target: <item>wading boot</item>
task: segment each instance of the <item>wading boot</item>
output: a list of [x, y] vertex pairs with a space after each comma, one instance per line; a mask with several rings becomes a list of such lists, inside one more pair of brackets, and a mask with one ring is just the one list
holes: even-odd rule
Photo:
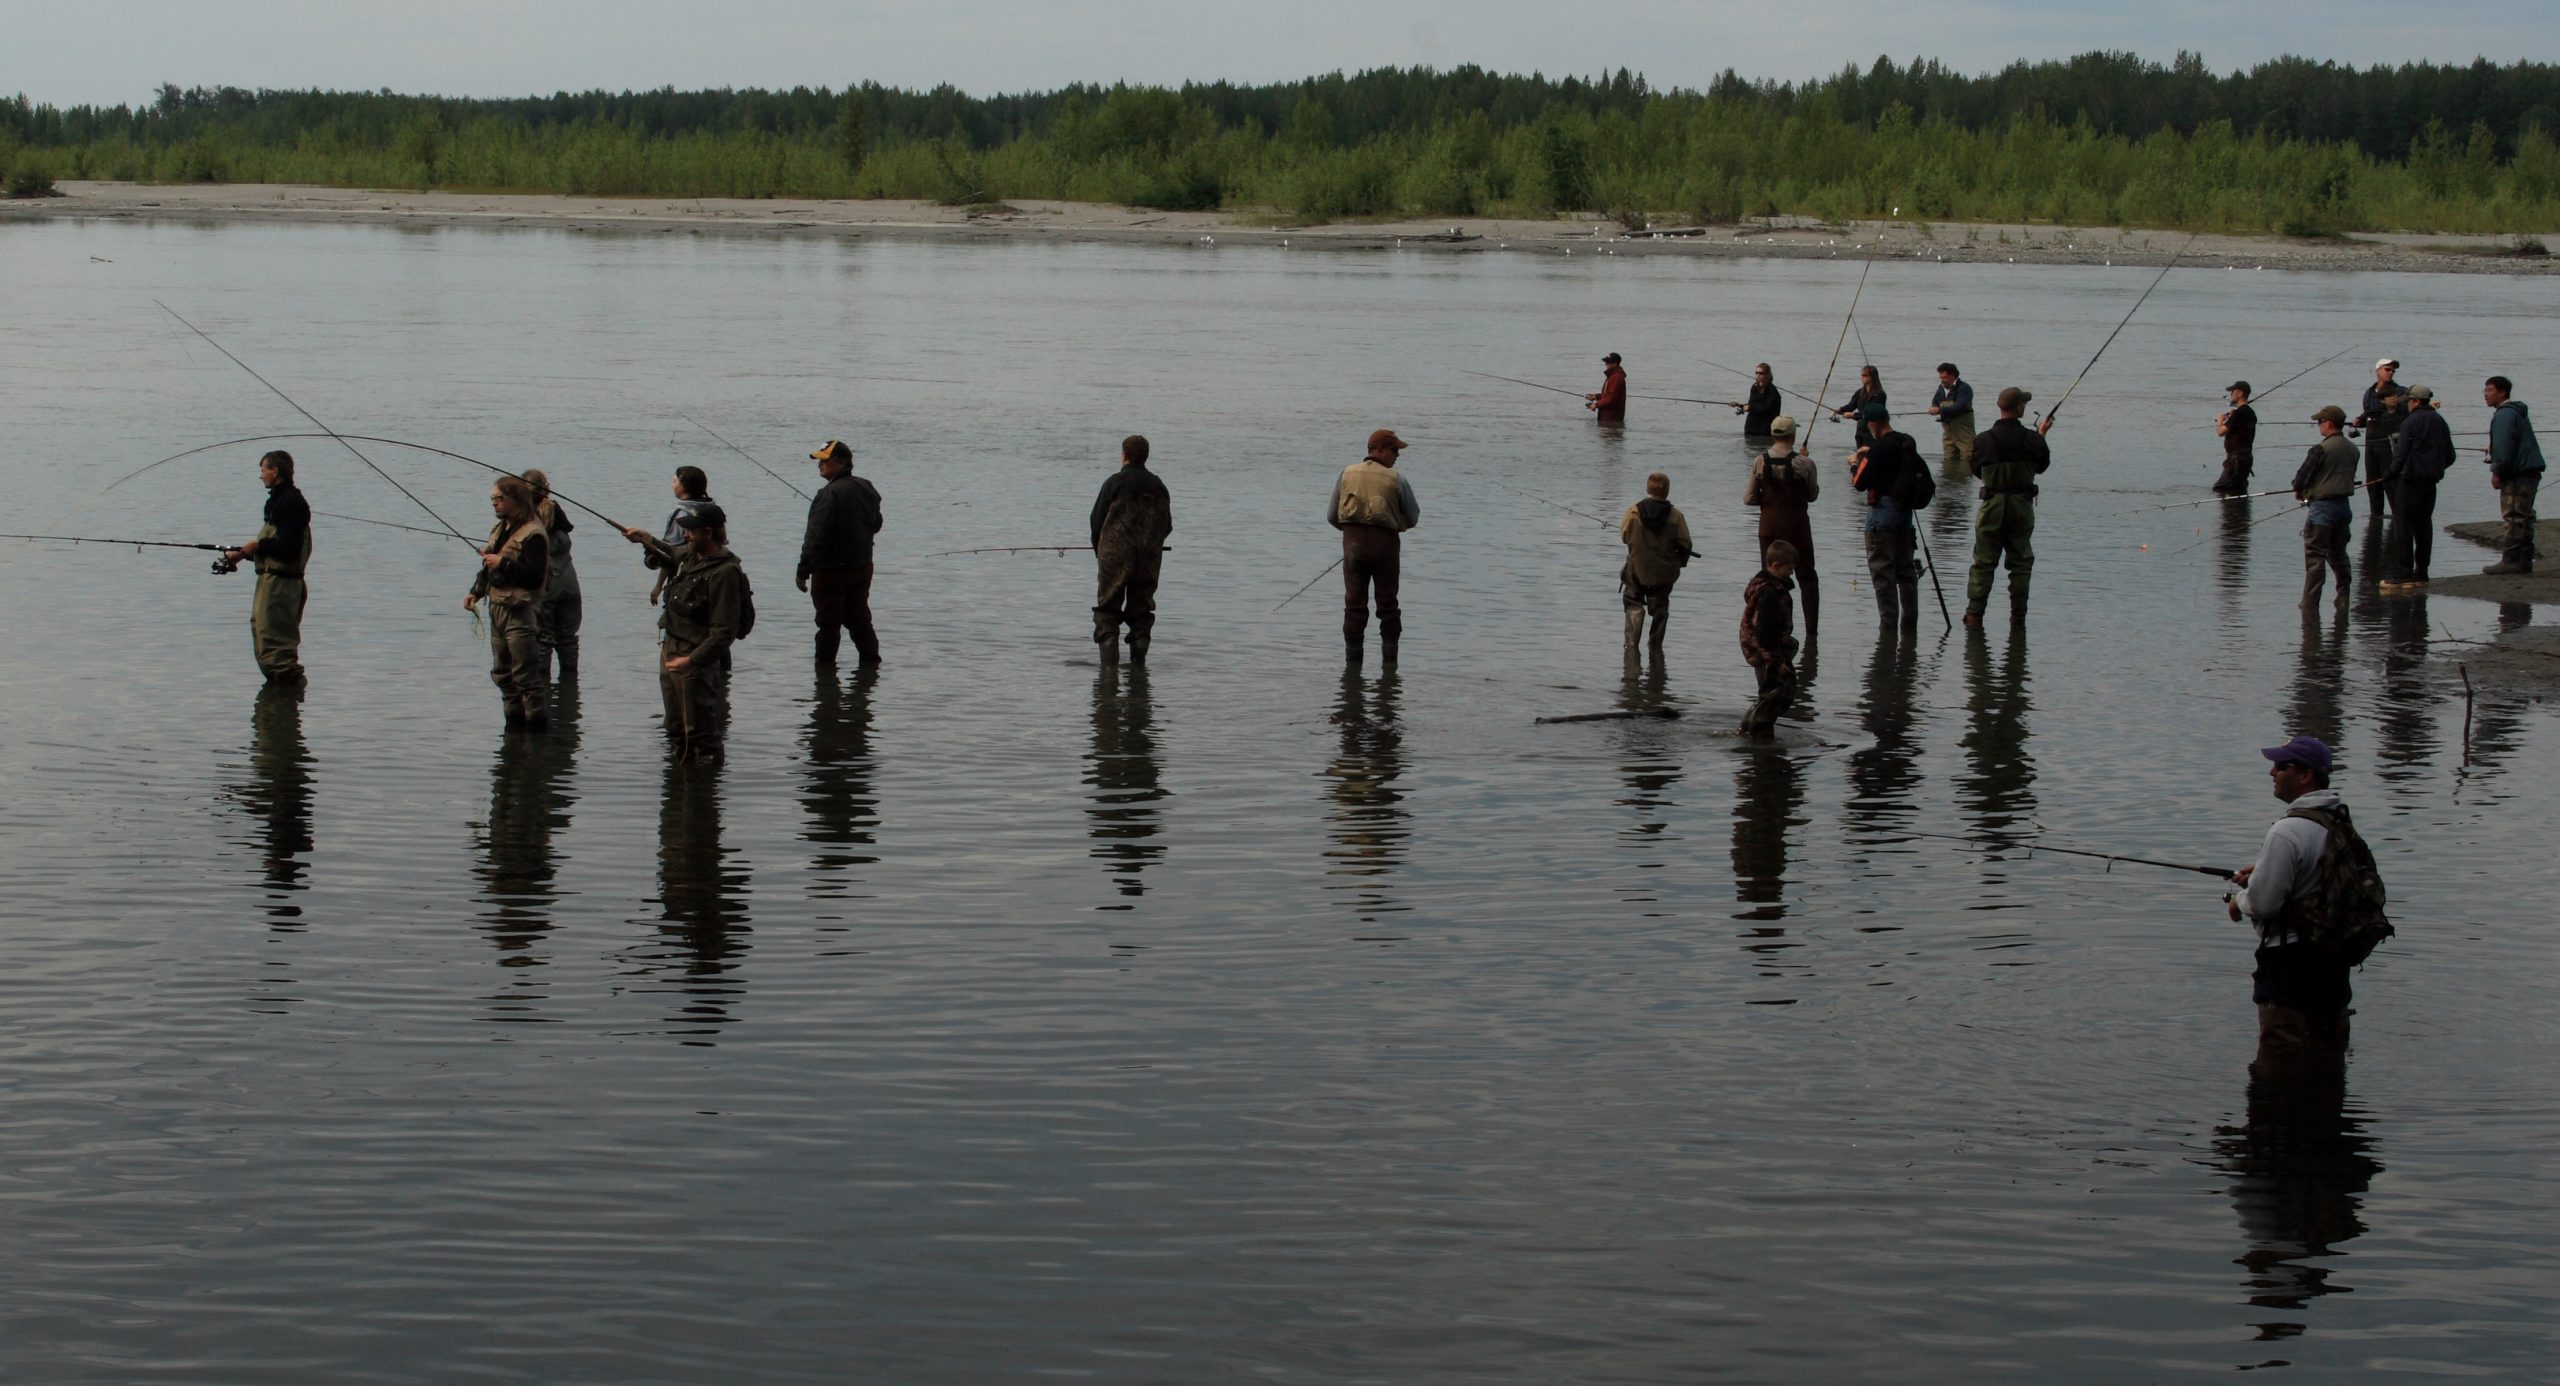
[[1117, 634], [1115, 633], [1104, 637], [1097, 642], [1100, 663], [1105, 666], [1113, 666], [1120, 662], [1120, 644]]
[[1393, 666], [1397, 662], [1398, 642], [1396, 637], [1390, 636], [1382, 639], [1382, 665]]
[[1663, 649], [1668, 616], [1667, 611], [1654, 618], [1648, 640], [1649, 649], [1658, 656]]
[[1133, 637], [1128, 644], [1129, 662], [1134, 669], [1146, 665], [1149, 640], [1145, 638]]
[[1629, 652], [1637, 650], [1644, 623], [1644, 610], [1640, 607], [1627, 607], [1624, 613], [1624, 649]]
[[2480, 571], [2485, 575], [2528, 575], [2531, 571], [2530, 562], [2519, 562], [2511, 558], [2503, 558], [2497, 563], [2485, 567]]

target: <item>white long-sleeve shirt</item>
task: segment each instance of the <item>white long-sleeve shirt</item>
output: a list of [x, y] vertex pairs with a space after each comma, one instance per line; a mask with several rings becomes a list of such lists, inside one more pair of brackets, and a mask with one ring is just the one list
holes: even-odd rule
[[[2264, 935], [2269, 925], [2278, 921], [2285, 908], [2305, 896], [2316, 882], [2318, 863], [2327, 843], [2327, 829], [2310, 820], [2289, 814], [2272, 824], [2246, 885], [2235, 898], [2242, 912]], [[2322, 810], [2343, 808], [2343, 800], [2335, 790], [2323, 788], [2308, 791], [2292, 802], [2290, 808]]]

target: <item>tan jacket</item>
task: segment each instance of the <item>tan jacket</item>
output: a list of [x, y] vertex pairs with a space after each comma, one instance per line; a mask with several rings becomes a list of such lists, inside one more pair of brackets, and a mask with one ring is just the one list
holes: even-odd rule
[[[533, 538], [544, 538], [547, 558], [547, 534], [541, 519], [537, 516], [510, 528], [504, 521], [492, 526], [489, 544], [494, 547], [484, 548], [484, 553], [494, 553], [500, 558], [502, 567], [521, 563], [526, 542]], [[529, 588], [505, 584], [488, 575], [491, 570], [484, 570], [485, 591], [492, 604], [510, 606], [531, 604], [539, 600], [542, 592], [539, 586]]]
[[1627, 569], [1637, 583], [1649, 588], [1667, 587], [1676, 582], [1688, 555], [1693, 549], [1690, 531], [1684, 516], [1676, 506], [1668, 506], [1668, 515], [1659, 528], [1647, 528], [1640, 520], [1641, 502], [1629, 507], [1622, 518], [1620, 536], [1628, 551]]
[[1419, 508], [1409, 484], [1395, 469], [1366, 458], [1344, 470], [1337, 482], [1328, 509], [1328, 522], [1337, 529], [1350, 524], [1370, 525], [1400, 532], [1414, 528], [1419, 522]]

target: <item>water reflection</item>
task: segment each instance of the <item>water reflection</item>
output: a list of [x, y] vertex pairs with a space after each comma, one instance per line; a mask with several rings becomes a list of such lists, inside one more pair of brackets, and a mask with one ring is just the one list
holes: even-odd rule
[[[1092, 706], [1092, 746], [1084, 782], [1091, 791], [1090, 817], [1091, 855], [1102, 863], [1121, 896], [1134, 899], [1145, 894], [1143, 871], [1164, 856], [1157, 803], [1170, 795], [1161, 782], [1161, 767], [1157, 758], [1147, 672], [1141, 665], [1128, 668], [1124, 687], [1117, 666], [1104, 666], [1097, 675]], [[1125, 903], [1100, 906], [1106, 910], [1128, 910], [1135, 906]]]
[[1363, 678], [1358, 665], [1345, 665], [1332, 721], [1339, 735], [1339, 750], [1324, 772], [1332, 805], [1329, 822], [1332, 845], [1326, 849], [1328, 875], [1345, 878], [1334, 887], [1358, 892], [1356, 906], [1364, 916], [1405, 909], [1385, 891], [1386, 880], [1402, 862], [1409, 833], [1404, 790], [1397, 785], [1405, 769], [1398, 721], [1399, 676], [1391, 666], [1372, 679]]
[[[1628, 792], [1617, 802], [1633, 812], [1634, 820], [1620, 830], [1621, 841], [1644, 856], [1635, 864], [1639, 870], [1657, 870], [1666, 864], [1661, 850], [1670, 837], [1671, 791], [1685, 776], [1670, 741], [1659, 725], [1643, 719], [1616, 724], [1621, 775]], [[1649, 662], [1635, 650], [1625, 652], [1617, 703], [1621, 710], [1644, 713], [1665, 705], [1668, 698], [1667, 653], [1655, 647]], [[1662, 887], [1657, 878], [1639, 877], [1621, 886], [1621, 897], [1629, 903], [1658, 904]]]
[[1852, 831], [1875, 835], [1901, 827], [1911, 808], [1911, 794], [1920, 781], [1912, 705], [1917, 666], [1918, 634], [1891, 622], [1879, 627], [1861, 686], [1859, 726], [1872, 740], [1848, 757], [1849, 795], [1842, 809]]
[[803, 751], [803, 839], [814, 846], [809, 865], [818, 878], [809, 891], [813, 898], [846, 898], [859, 882], [858, 871], [877, 862], [878, 799], [874, 781], [878, 766], [871, 746], [873, 715], [871, 700], [878, 681], [877, 665], [865, 665], [848, 690], [831, 668], [818, 671]]
[[308, 750], [301, 723], [303, 688], [297, 684], [269, 684], [260, 691], [253, 706], [251, 736], [245, 781], [234, 789], [234, 798], [256, 823], [252, 846], [259, 852], [263, 911], [278, 930], [298, 930], [303, 927], [298, 895], [308, 889], [309, 857], [315, 846], [313, 826], [313, 759]]
[[495, 1021], [533, 1021], [535, 1003], [547, 998], [547, 988], [528, 971], [549, 961], [541, 946], [554, 925], [558, 860], [553, 838], [569, 825], [576, 798], [570, 784], [580, 735], [578, 692], [573, 681], [558, 690], [547, 732], [510, 731], [502, 735], [492, 768], [488, 814], [474, 847], [480, 859], [475, 869], [484, 905], [480, 927], [505, 969], [517, 969], [501, 992], [491, 998]]
[[[2334, 752], [2343, 748], [2343, 680], [2346, 644], [2346, 614], [2325, 601], [2300, 612], [2300, 636], [2297, 669], [2284, 710], [2283, 730], [2287, 735], [2310, 734], [2327, 742]], [[2336, 611], [2333, 619], [2324, 620], [2323, 610]]]
[[749, 947], [741, 935], [747, 933], [749, 881], [746, 866], [723, 844], [721, 825], [723, 762], [668, 759], [661, 799], [657, 937], [629, 952], [637, 992], [677, 996], [678, 1011], [664, 1019], [686, 1044], [709, 1045], [734, 1018], [733, 1011], [746, 986], [741, 962]]
[[[2521, 748], [2525, 703], [2521, 698], [2480, 696], [2476, 686], [2465, 771], [2468, 775], [2497, 770]], [[2532, 625], [2532, 605], [2520, 602], [2502, 602], [2497, 607], [2496, 635], [2503, 638]]]
[[1742, 907], [1734, 918], [1759, 924], [1745, 935], [1762, 941], [1749, 945], [1754, 952], [1767, 953], [1796, 945], [1773, 942], [1785, 934], [1775, 923], [1785, 917], [1789, 834], [1808, 823], [1802, 760], [1775, 745], [1746, 747], [1736, 772], [1731, 851], [1736, 897]]
[[2436, 701], [2444, 694], [2430, 671], [2427, 642], [2430, 628], [2427, 597], [2419, 593], [2382, 600], [2382, 641], [2378, 703], [2377, 775], [2385, 782], [2412, 789], [2432, 777], [2432, 764], [2438, 743]]
[[2227, 632], [2244, 634], [2252, 609], [2247, 588], [2248, 569], [2256, 523], [2252, 514], [2256, 501], [2249, 499], [2233, 499], [2218, 504], [2219, 542], [2217, 549], [2215, 590], [2223, 629]]
[[2221, 1128], [2214, 1143], [2216, 1167], [2232, 1176], [2228, 1188], [2247, 1247], [2235, 1263], [2246, 1268], [2247, 1304], [2287, 1316], [2254, 1324], [2260, 1343], [2301, 1336], [2309, 1326], [2301, 1316], [2318, 1297], [2352, 1288], [2334, 1280], [2329, 1262], [2339, 1246], [2366, 1231], [2360, 1217], [2361, 1197], [2382, 1168], [2366, 1130], [2367, 1116], [2347, 1103], [2344, 1062], [2331, 1056], [2292, 1066], [2252, 1065], [2243, 1126]]
[[2034, 757], [2028, 748], [2032, 702], [2027, 660], [2028, 636], [2024, 625], [2012, 625], [1996, 666], [1990, 654], [1990, 638], [1980, 626], [1966, 629], [1964, 664], [1969, 723], [1961, 742], [1968, 766], [1955, 783], [1957, 798], [1975, 831], [1985, 836], [2006, 836], [2029, 829], [2036, 807]]

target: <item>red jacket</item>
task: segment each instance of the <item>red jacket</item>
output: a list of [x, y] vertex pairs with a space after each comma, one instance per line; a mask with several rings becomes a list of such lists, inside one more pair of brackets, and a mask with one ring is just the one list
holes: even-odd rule
[[1594, 401], [1595, 412], [1605, 417], [1622, 417], [1626, 407], [1626, 378], [1622, 367], [1611, 366], [1606, 372], [1603, 383]]

